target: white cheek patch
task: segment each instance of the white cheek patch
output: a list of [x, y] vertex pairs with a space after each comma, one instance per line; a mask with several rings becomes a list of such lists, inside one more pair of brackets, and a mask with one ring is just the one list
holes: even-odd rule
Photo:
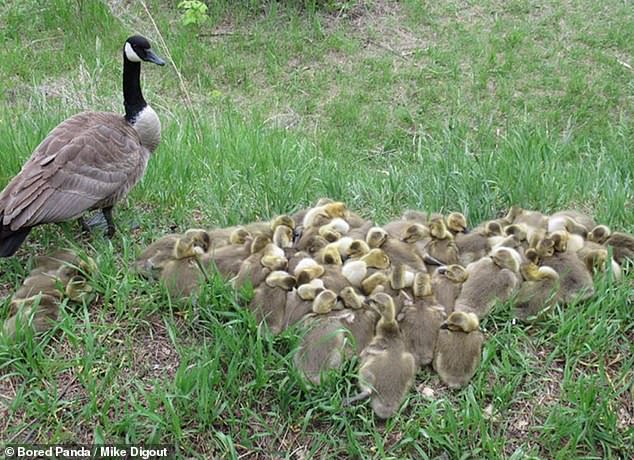
[[141, 62], [141, 58], [137, 55], [130, 44], [126, 42], [124, 49], [127, 59], [132, 62]]

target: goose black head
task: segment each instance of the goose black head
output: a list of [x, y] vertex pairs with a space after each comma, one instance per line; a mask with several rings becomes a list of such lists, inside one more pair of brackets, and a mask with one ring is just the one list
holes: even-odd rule
[[132, 62], [138, 62], [145, 61], [154, 63], [158, 65], [165, 65], [165, 61], [154, 53], [151, 49], [150, 43], [145, 37], [138, 35], [134, 35], [127, 39], [124, 46], [124, 55], [126, 59]]

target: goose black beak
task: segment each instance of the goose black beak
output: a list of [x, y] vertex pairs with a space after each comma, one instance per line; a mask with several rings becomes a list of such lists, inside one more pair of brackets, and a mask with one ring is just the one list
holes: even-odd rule
[[161, 66], [165, 65], [165, 61], [154, 53], [151, 49], [146, 50], [146, 51], [144, 60], [150, 62], [154, 63]]

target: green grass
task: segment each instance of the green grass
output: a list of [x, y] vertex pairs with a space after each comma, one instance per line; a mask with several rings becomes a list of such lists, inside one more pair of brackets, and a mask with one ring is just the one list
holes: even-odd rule
[[[18, 344], [0, 344], [0, 442], [175, 442], [186, 456], [278, 457], [431, 458], [630, 458], [634, 457], [632, 274], [620, 286], [597, 280], [597, 295], [587, 302], [559, 309], [540, 325], [512, 325], [509, 305], [500, 305], [484, 323], [487, 338], [482, 365], [467, 389], [448, 392], [433, 373], [421, 370], [415, 385], [436, 390], [432, 401], [413, 390], [398, 416], [381, 426], [367, 405], [342, 409], [341, 400], [355, 392], [355, 361], [319, 388], [307, 387], [291, 364], [298, 334], [292, 330], [274, 338], [259, 332], [252, 317], [240, 308], [240, 297], [217, 279], [203, 290], [195, 304], [172, 301], [163, 289], [133, 275], [127, 268], [146, 243], [175, 228], [223, 226], [263, 219], [307, 206], [323, 195], [343, 200], [352, 208], [382, 224], [408, 208], [465, 212], [473, 223], [498, 215], [514, 203], [548, 212], [574, 206], [615, 228], [634, 233], [634, 71], [634, 14], [628, 2], [481, 1], [341, 1], [304, 3], [245, 1], [210, 1], [210, 22], [192, 30], [180, 25], [176, 2], [147, 1], [194, 104], [190, 111], [174, 67], [143, 66], [144, 93], [163, 121], [163, 138], [143, 181], [114, 212], [120, 228], [140, 227], [131, 233], [120, 232], [114, 240], [77, 238], [76, 224], [36, 228], [16, 258], [0, 261], [0, 287], [8, 296], [29, 272], [30, 256], [58, 245], [76, 245], [96, 257], [100, 270], [93, 281], [98, 293], [96, 303], [80, 308], [64, 307], [59, 325], [41, 338], [28, 336]], [[4, 186], [47, 133], [63, 119], [83, 109], [121, 111], [120, 46], [133, 31], [149, 36], [160, 55], [166, 54], [142, 6], [136, 2], [10, 1], [0, 4], [0, 186]], [[0, 318], [8, 312], [8, 298], [0, 303]]]

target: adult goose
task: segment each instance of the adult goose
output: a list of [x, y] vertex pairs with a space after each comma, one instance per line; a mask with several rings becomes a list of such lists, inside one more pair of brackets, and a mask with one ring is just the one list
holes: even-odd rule
[[125, 116], [108, 112], [84, 112], [67, 119], [53, 129], [35, 150], [19, 172], [0, 194], [0, 257], [7, 257], [14, 254], [34, 226], [46, 223], [60, 222], [79, 217], [87, 210], [101, 209], [107, 225], [108, 235], [112, 236], [115, 229], [112, 219], [112, 208], [139, 180], [144, 174], [149, 157], [159, 144], [161, 127], [159, 118], [143, 97], [140, 84], [140, 70], [142, 60], [164, 66], [165, 61], [152, 52], [147, 38], [136, 35], [126, 39], [123, 50], [123, 88]]

